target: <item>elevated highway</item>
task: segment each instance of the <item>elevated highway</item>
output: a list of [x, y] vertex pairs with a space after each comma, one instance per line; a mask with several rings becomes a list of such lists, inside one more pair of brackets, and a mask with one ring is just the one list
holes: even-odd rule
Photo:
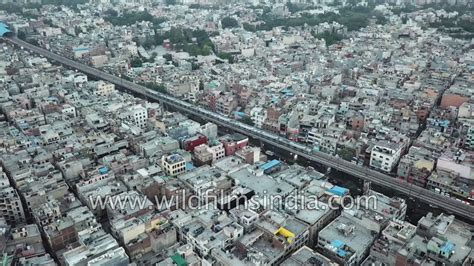
[[242, 123], [199, 107], [165, 94], [151, 90], [145, 87], [123, 79], [116, 76], [59, 55], [21, 40], [15, 37], [5, 37], [4, 40], [20, 48], [25, 49], [68, 67], [75, 69], [90, 76], [110, 82], [132, 93], [143, 96], [151, 100], [159, 101], [175, 109], [185, 113], [198, 116], [205, 120], [212, 122], [222, 127], [228, 128], [234, 131], [262, 141], [269, 144], [310, 160], [374, 183], [381, 186], [387, 187], [411, 197], [418, 199], [440, 208], [449, 213], [472, 220], [474, 220], [474, 207], [463, 203], [429, 190], [410, 184], [405, 181], [370, 169], [321, 152], [314, 152], [308, 147], [279, 136]]

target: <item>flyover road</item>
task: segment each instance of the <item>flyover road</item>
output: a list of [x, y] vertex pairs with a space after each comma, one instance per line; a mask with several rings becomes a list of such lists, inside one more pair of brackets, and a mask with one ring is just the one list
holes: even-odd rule
[[405, 195], [418, 199], [440, 208], [446, 212], [466, 218], [470, 220], [474, 220], [474, 207], [463, 203], [429, 190], [410, 184], [405, 181], [362, 166], [359, 166], [336, 157], [324, 153], [312, 151], [309, 147], [289, 140], [279, 136], [242, 123], [181, 100], [175, 98], [171, 96], [151, 90], [145, 87], [123, 79], [116, 76], [67, 58], [21, 40], [15, 37], [4, 38], [4, 40], [14, 45], [45, 57], [56, 62], [79, 71], [90, 76], [110, 82], [132, 93], [143, 96], [151, 100], [158, 101], [182, 112], [198, 116], [205, 120], [230, 129], [266, 143], [277, 147], [307, 159], [371, 182], [378, 185], [390, 188]]

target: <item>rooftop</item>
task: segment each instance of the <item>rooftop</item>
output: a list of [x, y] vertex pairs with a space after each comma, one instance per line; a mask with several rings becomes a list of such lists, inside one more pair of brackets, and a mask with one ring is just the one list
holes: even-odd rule
[[247, 187], [255, 191], [256, 194], [261, 195], [266, 195], [271, 196], [280, 195], [284, 196], [289, 194], [290, 192], [294, 190], [294, 187], [284, 181], [278, 181], [266, 175], [256, 175], [251, 172], [248, 168], [243, 168], [229, 174], [230, 177], [234, 179], [240, 184], [245, 187]]
[[338, 264], [321, 254], [317, 252], [306, 246], [303, 246], [292, 254], [290, 257], [281, 263], [282, 266], [305, 265], [321, 265], [334, 266]]
[[175, 164], [179, 162], [183, 162], [185, 161], [183, 157], [181, 155], [177, 154], [171, 154], [173, 155], [169, 155], [165, 157], [165, 161], [170, 164]]
[[354, 217], [346, 215], [343, 213], [319, 232], [319, 239], [325, 239], [327, 242], [325, 248], [333, 252], [343, 259], [348, 259], [355, 253], [361, 255], [371, 246], [376, 237], [376, 232], [365, 227], [357, 221], [358, 219]]

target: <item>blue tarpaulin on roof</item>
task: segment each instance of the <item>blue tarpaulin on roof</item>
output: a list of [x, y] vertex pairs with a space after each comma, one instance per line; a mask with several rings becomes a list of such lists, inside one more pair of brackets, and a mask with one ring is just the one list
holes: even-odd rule
[[453, 251], [454, 247], [454, 244], [452, 242], [448, 241], [442, 246], [441, 250], [443, 254], [449, 254]]
[[328, 192], [332, 193], [333, 194], [341, 197], [347, 194], [349, 191], [348, 189], [338, 186], [334, 186], [334, 187], [328, 190]]
[[285, 96], [294, 96], [294, 93], [292, 89], [291, 88], [288, 88], [284, 89], [280, 92], [283, 94], [285, 94]]
[[271, 161], [266, 163], [260, 166], [260, 168], [264, 170], [265, 171], [270, 169], [280, 164], [280, 161], [278, 160], [273, 160]]
[[88, 51], [90, 49], [87, 47], [79, 47], [72, 49], [76, 52], [84, 51]]
[[104, 166], [99, 168], [99, 173], [102, 174], [102, 175], [107, 173], [108, 171], [108, 167]]
[[186, 165], [186, 170], [189, 171], [195, 168], [193, 164], [191, 162], [187, 162]]
[[339, 249], [340, 247], [341, 249], [344, 245], [344, 242], [340, 241], [342, 240], [335, 239], [337, 240], [333, 240], [331, 243], [331, 245]]
[[339, 249], [337, 252], [338, 256], [343, 257], [345, 257], [347, 253], [345, 250]]
[[7, 33], [10, 33], [11, 31], [7, 25], [1, 22], [0, 23], [0, 36], [2, 36]]
[[236, 111], [234, 114], [235, 114], [235, 117], [240, 118], [246, 117], [246, 114], [243, 112]]

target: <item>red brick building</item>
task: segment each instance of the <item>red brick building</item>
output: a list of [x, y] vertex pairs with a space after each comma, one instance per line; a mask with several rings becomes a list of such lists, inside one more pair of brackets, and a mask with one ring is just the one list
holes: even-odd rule
[[223, 137], [219, 140], [224, 146], [226, 156], [234, 155], [236, 151], [240, 150], [247, 146], [249, 141], [249, 139], [245, 136], [241, 134], [235, 133], [236, 134], [227, 135]]
[[206, 136], [201, 134], [196, 134], [198, 135], [183, 140], [182, 145], [183, 149], [190, 152], [194, 151], [194, 148], [202, 144], [206, 144], [208, 143], [208, 139]]

